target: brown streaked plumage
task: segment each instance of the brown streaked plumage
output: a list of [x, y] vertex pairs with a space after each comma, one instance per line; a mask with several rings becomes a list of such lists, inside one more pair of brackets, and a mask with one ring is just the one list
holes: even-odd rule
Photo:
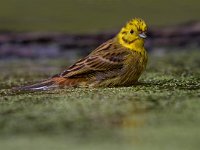
[[[44, 90], [59, 87], [105, 87], [128, 86], [133, 85], [138, 79], [145, 68], [147, 63], [147, 55], [145, 50], [143, 46], [144, 44], [143, 38], [139, 38], [139, 34], [141, 34], [138, 30], [142, 30], [142, 34], [146, 32], [146, 27], [144, 31], [140, 26], [140, 20], [134, 19], [123, 28], [117, 36], [110, 40], [109, 40], [98, 47], [87, 56], [84, 58], [78, 61], [73, 65], [66, 69], [62, 72], [42, 82], [28, 86], [17, 88], [20, 90]], [[137, 33], [136, 31], [137, 27], [138, 29]], [[133, 29], [130, 27], [134, 26]], [[143, 19], [142, 22], [143, 25]], [[131, 31], [128, 30], [131, 29]]]

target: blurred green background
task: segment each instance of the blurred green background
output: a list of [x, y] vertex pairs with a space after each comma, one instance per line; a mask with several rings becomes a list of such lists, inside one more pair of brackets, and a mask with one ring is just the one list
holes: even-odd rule
[[134, 17], [139, 17], [143, 18], [147, 21], [149, 25], [164, 25], [175, 24], [188, 21], [200, 19], [200, 0], [169, 0], [165, 1], [157, 0], [144, 0], [146, 1], [138, 0], [1, 0], [0, 7], [0, 29], [4, 30], [25, 31], [64, 31], [76, 33], [79, 32], [92, 32], [99, 31], [112, 30], [116, 28], [120, 28], [126, 21]]

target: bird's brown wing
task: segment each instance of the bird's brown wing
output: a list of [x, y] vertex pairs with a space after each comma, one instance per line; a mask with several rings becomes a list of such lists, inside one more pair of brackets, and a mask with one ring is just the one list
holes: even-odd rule
[[90, 54], [86, 57], [78, 61], [67, 69], [62, 72], [59, 76], [64, 77], [68, 77], [66, 78], [73, 77], [88, 77], [93, 76], [97, 73], [102, 72], [112, 71], [116, 69], [120, 69], [119, 70], [123, 68], [125, 56], [129, 53], [127, 51], [122, 49], [120, 46], [115, 44], [113, 39], [111, 40], [110, 40], [101, 45]]

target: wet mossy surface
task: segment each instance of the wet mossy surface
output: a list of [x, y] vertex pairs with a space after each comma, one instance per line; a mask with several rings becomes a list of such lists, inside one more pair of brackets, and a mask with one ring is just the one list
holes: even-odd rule
[[35, 92], [14, 92], [9, 88], [25, 84], [43, 79], [60, 71], [65, 66], [71, 63], [64, 59], [50, 60], [0, 60], [0, 67], [1, 72], [0, 79], [1, 85], [0, 96], [0, 145], [5, 149], [64, 149], [68, 148], [73, 149], [131, 149], [134, 147], [137, 149], [151, 149], [155, 150], [159, 149], [199, 149], [200, 131], [199, 133], [200, 118], [200, 50], [189, 50], [185, 51], [179, 51], [167, 52], [160, 55], [150, 54], [149, 59], [149, 63], [146, 71], [140, 79], [140, 83], [131, 87], [89, 89], [85, 88], [58, 89], [53, 91]]

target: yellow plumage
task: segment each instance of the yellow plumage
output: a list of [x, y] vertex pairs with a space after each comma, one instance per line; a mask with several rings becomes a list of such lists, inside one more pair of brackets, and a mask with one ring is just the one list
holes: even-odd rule
[[101, 45], [84, 58], [78, 61], [73, 65], [68, 68], [59, 74], [58, 74], [51, 78], [39, 83], [32, 85], [18, 88], [24, 90], [44, 90], [57, 87], [109, 87], [124, 86], [128, 86], [132, 85], [138, 81], [138, 79], [144, 70], [146, 66], [147, 62], [147, 55], [146, 51], [144, 47], [144, 38], [146, 38], [147, 26], [143, 19], [135, 18], [127, 23], [121, 30], [114, 38], [109, 40]]

